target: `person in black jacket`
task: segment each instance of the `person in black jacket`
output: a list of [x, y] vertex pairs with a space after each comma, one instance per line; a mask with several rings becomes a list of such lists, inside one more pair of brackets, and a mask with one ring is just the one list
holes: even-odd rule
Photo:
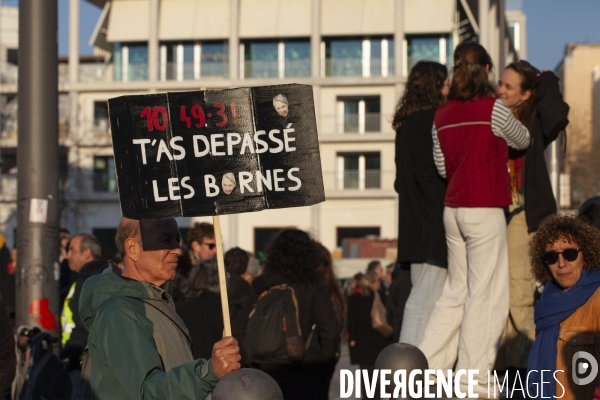
[[88, 333], [81, 319], [79, 309], [79, 301], [82, 288], [89, 277], [99, 274], [110, 264], [102, 258], [101, 247], [96, 237], [90, 234], [81, 233], [72, 237], [69, 243], [66, 257], [71, 271], [75, 274], [71, 279], [68, 292], [64, 301], [61, 316], [62, 335], [61, 339], [62, 347], [60, 358], [66, 363], [69, 370], [73, 387], [73, 393], [78, 393], [79, 388], [80, 364], [84, 350], [87, 345]]
[[531, 137], [530, 146], [525, 150], [519, 151], [509, 148], [509, 165], [513, 203], [508, 210], [507, 218], [509, 222], [507, 230], [510, 282], [510, 303], [509, 316], [502, 340], [495, 368], [502, 369], [512, 367], [520, 369], [526, 368], [529, 354], [535, 338], [534, 310], [533, 306], [536, 289], [536, 281], [532, 274], [527, 252], [529, 241], [544, 218], [557, 212], [557, 208], [544, 157], [544, 150], [567, 127], [569, 106], [563, 101], [556, 75], [549, 71], [541, 72], [524, 60], [508, 65], [500, 77], [498, 88], [498, 95], [514, 114], [529, 130]]
[[10, 392], [11, 384], [15, 376], [17, 364], [15, 349], [14, 332], [7, 305], [7, 304], [0, 292], [0, 399], [10, 399]]
[[236, 318], [237, 314], [239, 313], [253, 292], [252, 286], [241, 276], [246, 272], [250, 258], [249, 253], [239, 247], [235, 247], [227, 251], [224, 256], [225, 267], [227, 274], [227, 288], [229, 303], [230, 316], [232, 320]]
[[176, 305], [176, 310], [188, 329], [193, 343], [192, 352], [195, 359], [202, 358], [211, 359], [214, 344], [222, 339], [224, 326], [221, 307], [220, 291], [217, 264], [215, 257], [200, 261], [190, 274], [187, 283], [187, 292], [190, 297], [185, 301]]
[[[433, 142], [431, 134], [436, 107], [444, 103], [449, 90], [447, 68], [439, 63], [427, 61], [421, 61], [416, 64], [410, 72], [404, 93], [399, 102], [392, 126], [396, 131], [396, 172], [395, 189], [399, 195], [399, 214], [398, 263], [410, 264], [412, 289], [406, 302], [399, 341], [417, 346], [420, 342], [436, 301], [441, 295], [447, 275], [447, 249], [443, 222], [444, 200], [447, 182], [438, 174], [432, 155]], [[403, 294], [396, 292], [396, 297]]]
[[303, 360], [298, 364], [286, 365], [276, 368], [263, 368], [259, 365], [253, 365], [266, 372], [274, 378], [282, 390], [285, 399], [328, 399], [328, 391], [326, 381], [328, 377], [326, 372], [330, 364], [335, 358], [339, 343], [341, 327], [338, 323], [328, 288], [319, 278], [317, 271], [320, 261], [320, 256], [315, 243], [306, 232], [294, 229], [287, 229], [280, 232], [271, 239], [265, 248], [266, 264], [264, 273], [257, 277], [252, 283], [256, 296], [249, 299], [247, 304], [232, 324], [233, 334], [241, 343], [246, 332], [239, 324], [240, 320], [248, 321], [248, 316], [258, 296], [274, 286], [286, 284], [294, 289], [298, 304], [299, 322], [305, 349]]
[[[372, 376], [374, 365], [378, 355], [389, 343], [389, 339], [372, 327], [372, 321], [371, 312], [375, 298], [375, 294], [379, 289], [381, 282], [377, 277], [374, 272], [369, 272], [364, 275], [360, 273], [354, 276], [353, 280], [349, 286], [348, 291], [347, 309], [348, 315], [347, 322], [348, 342], [350, 353], [350, 360], [351, 364], [358, 364], [360, 369], [369, 371], [369, 376]], [[361, 392], [365, 395], [364, 384]], [[375, 393], [379, 393], [378, 388]]]

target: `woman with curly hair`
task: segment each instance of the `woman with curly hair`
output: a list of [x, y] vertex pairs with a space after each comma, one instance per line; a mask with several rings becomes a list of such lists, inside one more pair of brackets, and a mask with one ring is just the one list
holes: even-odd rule
[[436, 109], [445, 102], [449, 89], [447, 68], [439, 63], [427, 61], [420, 61], [412, 68], [402, 97], [399, 102], [392, 126], [396, 131], [396, 172], [395, 189], [399, 195], [399, 215], [398, 262], [409, 264], [412, 287], [404, 308], [404, 314], [401, 322], [400, 341], [416, 346], [420, 343], [422, 336], [436, 301], [441, 296], [447, 273], [447, 251], [443, 221], [444, 197], [446, 189], [446, 182], [437, 172], [431, 152], [433, 147], [431, 131]]
[[[529, 253], [533, 275], [540, 281], [550, 280], [535, 307], [536, 339], [531, 352], [528, 365], [528, 383], [530, 394], [539, 392], [548, 398], [562, 398], [563, 400], [592, 399], [600, 381], [598, 377], [583, 385], [578, 376], [579, 371], [573, 371], [580, 351], [590, 353], [596, 360], [600, 360], [600, 348], [598, 344], [600, 328], [600, 232], [574, 215], [552, 215], [544, 221], [531, 241]], [[554, 371], [554, 380], [551, 373], [547, 372], [544, 380], [541, 370]]]
[[327, 372], [330, 364], [335, 359], [339, 346], [341, 327], [338, 322], [330, 296], [330, 292], [318, 275], [318, 268], [321, 263], [321, 257], [315, 242], [306, 232], [295, 229], [286, 229], [275, 235], [267, 245], [265, 250], [266, 262], [264, 273], [255, 279], [252, 284], [255, 292], [259, 296], [275, 286], [286, 285], [293, 287], [297, 300], [298, 318], [305, 350], [303, 360], [298, 364], [288, 364], [279, 366], [259, 367], [274, 378], [282, 390], [285, 399], [326, 399], [328, 395], [328, 387], [325, 382], [328, 378]]

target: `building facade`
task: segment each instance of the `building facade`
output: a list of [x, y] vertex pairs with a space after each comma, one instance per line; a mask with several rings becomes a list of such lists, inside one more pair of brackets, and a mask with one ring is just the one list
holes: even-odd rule
[[555, 69], [560, 79], [564, 100], [570, 105], [569, 118], [570, 122], [566, 131], [567, 135], [568, 149], [565, 160], [562, 188], [566, 193], [564, 199], [566, 208], [576, 208], [589, 197], [600, 194], [600, 183], [597, 178], [600, 165], [597, 155], [598, 147], [600, 143], [600, 43], [573, 43], [566, 45], [564, 57]]
[[[60, 66], [61, 141], [64, 157], [64, 174], [61, 222], [72, 232], [91, 231], [105, 243], [111, 242], [120, 214], [106, 100], [118, 96], [164, 92], [295, 83], [312, 85], [320, 144], [326, 202], [310, 207], [274, 210], [225, 216], [221, 219], [225, 247], [239, 246], [254, 252], [260, 250], [273, 232], [284, 227], [295, 227], [309, 231], [332, 251], [340, 246], [343, 238], [372, 235], [384, 238], [396, 238], [398, 229], [398, 201], [392, 185], [395, 179], [393, 114], [410, 68], [420, 60], [433, 60], [451, 66], [454, 46], [462, 41], [479, 40], [489, 51], [497, 67], [518, 58], [508, 20], [504, 13], [504, 0], [88, 0], [103, 10], [89, 43], [95, 47], [95, 57], [79, 57], [79, 0], [70, 0], [70, 55]], [[17, 220], [2, 211], [0, 229], [10, 237]], [[13, 192], [1, 206], [14, 213], [15, 197]], [[2, 152], [16, 145], [16, 138], [2, 138]], [[181, 218], [178, 223], [185, 229], [195, 221], [211, 218]], [[0, 90], [4, 98], [17, 87], [2, 83]], [[519, 41], [524, 44], [525, 31], [523, 27]]]

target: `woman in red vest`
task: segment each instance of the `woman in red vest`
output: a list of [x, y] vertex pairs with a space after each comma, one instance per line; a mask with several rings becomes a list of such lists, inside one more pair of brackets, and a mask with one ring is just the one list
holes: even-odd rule
[[[437, 109], [432, 130], [434, 159], [439, 173], [448, 183], [444, 204], [444, 224], [448, 249], [448, 274], [442, 295], [437, 302], [420, 345], [429, 362], [429, 369], [451, 370], [457, 360], [456, 369], [477, 369], [475, 393], [487, 398], [488, 371], [493, 369], [499, 342], [507, 319], [509, 304], [509, 288], [506, 222], [503, 208], [511, 204], [510, 178], [508, 171], [508, 146], [517, 149], [526, 149], [530, 142], [529, 133], [502, 101], [495, 98], [495, 91], [487, 78], [493, 63], [485, 49], [477, 43], [462, 43], [456, 48], [454, 56], [454, 73], [447, 102]], [[459, 391], [467, 392], [467, 374], [461, 376]]]

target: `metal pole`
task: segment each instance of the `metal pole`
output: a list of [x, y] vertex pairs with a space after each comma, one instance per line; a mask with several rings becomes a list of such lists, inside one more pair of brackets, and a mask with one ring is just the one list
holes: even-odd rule
[[557, 139], [549, 145], [545, 152], [547, 163], [547, 168], [549, 172], [552, 188], [559, 212], [561, 208], [560, 178], [562, 153], [564, 137], [564, 132], [562, 132]]
[[17, 153], [18, 169], [18, 219], [17, 242], [18, 252], [16, 326], [37, 327], [54, 335], [58, 334], [58, 317], [60, 310], [58, 287], [59, 272], [58, 257], [58, 167], [59, 162], [58, 141], [58, 60], [57, 37], [57, 0], [19, 0], [19, 69], [18, 88], [19, 108], [18, 112], [19, 142]]

